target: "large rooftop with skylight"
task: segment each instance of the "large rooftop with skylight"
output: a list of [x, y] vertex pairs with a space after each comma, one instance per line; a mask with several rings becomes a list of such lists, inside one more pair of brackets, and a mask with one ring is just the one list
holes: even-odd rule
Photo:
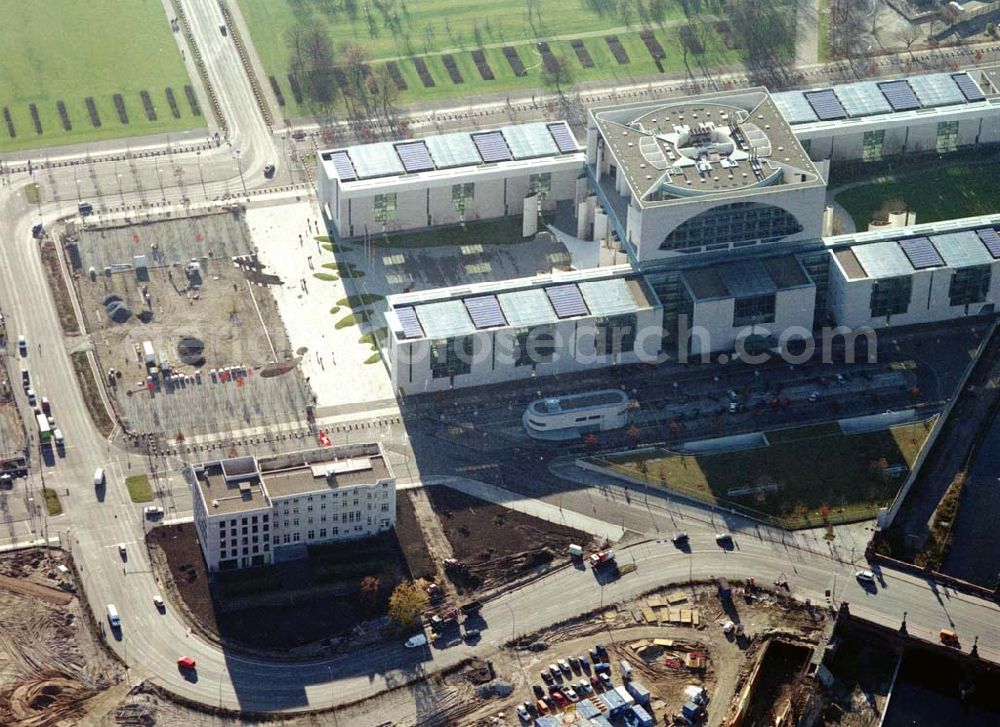
[[701, 196], [736, 194], [748, 189], [792, 185], [811, 186], [823, 184], [823, 180], [766, 91], [761, 89], [747, 92], [687, 98], [674, 103], [594, 110], [593, 117], [620, 174], [624, 174], [632, 191], [643, 207]]

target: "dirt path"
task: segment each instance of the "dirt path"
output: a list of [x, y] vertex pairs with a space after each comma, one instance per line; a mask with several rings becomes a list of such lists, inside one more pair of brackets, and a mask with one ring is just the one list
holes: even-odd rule
[[416, 488], [408, 491], [417, 521], [421, 530], [433, 561], [437, 580], [449, 599], [455, 599], [457, 595], [454, 586], [446, 576], [444, 570], [444, 560], [454, 556], [452, 547], [430, 502], [424, 488]]
[[0, 587], [19, 594], [36, 597], [53, 604], [64, 606], [73, 601], [73, 595], [67, 592], [25, 580], [12, 578], [5, 576], [0, 576]]

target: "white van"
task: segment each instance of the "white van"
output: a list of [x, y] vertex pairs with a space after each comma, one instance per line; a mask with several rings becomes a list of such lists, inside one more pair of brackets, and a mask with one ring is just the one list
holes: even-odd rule
[[119, 614], [114, 604], [107, 604], [107, 614], [110, 625], [114, 628], [120, 628], [121, 623]]
[[632, 678], [632, 669], [628, 661], [623, 659], [621, 660], [619, 665], [623, 681], [630, 681]]
[[105, 474], [103, 468], [96, 468], [94, 476], [94, 486], [99, 487], [105, 484]]

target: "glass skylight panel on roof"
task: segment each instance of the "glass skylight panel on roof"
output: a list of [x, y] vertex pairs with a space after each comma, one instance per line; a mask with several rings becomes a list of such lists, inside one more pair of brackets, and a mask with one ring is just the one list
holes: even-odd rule
[[511, 153], [500, 131], [494, 131], [483, 133], [473, 134], [472, 138], [479, 152], [483, 162], [489, 163], [493, 162], [512, 161]]
[[441, 339], [473, 333], [477, 330], [472, 322], [464, 304], [461, 299], [452, 299], [437, 302], [420, 304], [416, 307], [417, 315], [427, 338]]
[[497, 296], [506, 319], [512, 327], [525, 327], [554, 322], [556, 318], [551, 303], [542, 288], [531, 288], [529, 289], [502, 293]]
[[801, 91], [790, 91], [771, 94], [776, 106], [787, 122], [792, 125], [817, 121], [818, 117], [810, 104]]
[[836, 87], [836, 94], [847, 114], [851, 117], [862, 117], [891, 112], [892, 108], [875, 83], [871, 82], [857, 82]]
[[966, 103], [965, 99], [958, 87], [947, 74], [933, 74], [931, 75], [919, 75], [911, 77], [908, 80], [921, 105], [926, 108]]
[[909, 275], [913, 274], [913, 267], [897, 242], [892, 240], [881, 242], [857, 245], [851, 248], [852, 251], [868, 277], [876, 279]]
[[396, 144], [396, 150], [405, 169], [409, 173], [433, 170], [434, 165], [426, 145], [423, 140], [414, 142]]
[[476, 328], [482, 329], [506, 325], [506, 320], [495, 295], [488, 295], [468, 298], [464, 299], [465, 306]]
[[880, 82], [878, 86], [894, 110], [898, 112], [912, 110], [920, 108], [920, 103], [909, 84], [904, 80]]
[[971, 230], [963, 230], [956, 232], [939, 234], [931, 236], [931, 241], [949, 267], [958, 269], [960, 268], [991, 263], [994, 260], [992, 256], [981, 242], [975, 231]]
[[604, 316], [635, 312], [637, 308], [635, 300], [629, 289], [627, 281], [623, 278], [611, 278], [613, 279], [580, 282], [578, 286], [592, 315]]
[[820, 120], [835, 120], [847, 118], [847, 114], [845, 110], [832, 89], [814, 91], [805, 93], [804, 95]]
[[352, 181], [357, 179], [357, 174], [349, 155], [346, 151], [338, 151], [330, 153], [330, 159], [334, 166], [338, 177], [342, 181]]
[[523, 159], [557, 155], [559, 151], [545, 123], [540, 122], [506, 127], [501, 130], [514, 159]]
[[573, 135], [568, 126], [565, 122], [548, 124], [548, 129], [560, 152], [563, 153], [570, 153], [578, 151], [579, 147]]
[[578, 286], [574, 284], [548, 286], [545, 290], [558, 318], [563, 319], [578, 316], [587, 315], [589, 312]]
[[359, 145], [350, 148], [350, 154], [359, 178], [364, 179], [402, 174], [405, 170], [393, 144], [389, 142]]
[[935, 267], [944, 266], [944, 260], [927, 237], [918, 237], [898, 241], [900, 247], [906, 255], [914, 269], [919, 270]]
[[404, 307], [395, 309], [396, 316], [402, 327], [403, 335], [406, 339], [423, 337], [423, 331], [413, 307]]
[[952, 78], [967, 101], [972, 102], [985, 100], [985, 96], [974, 80], [966, 73], [952, 74]]
[[738, 264], [731, 264], [720, 266], [718, 272], [730, 295], [736, 298], [744, 298], [775, 293], [777, 289], [773, 281], [760, 260], [751, 259]]
[[994, 228], [984, 228], [976, 231], [983, 243], [994, 259], [1000, 259], [1000, 237]]
[[468, 133], [453, 133], [428, 137], [425, 141], [435, 165], [439, 169], [463, 166], [475, 166], [481, 164], [481, 158], [477, 149]]

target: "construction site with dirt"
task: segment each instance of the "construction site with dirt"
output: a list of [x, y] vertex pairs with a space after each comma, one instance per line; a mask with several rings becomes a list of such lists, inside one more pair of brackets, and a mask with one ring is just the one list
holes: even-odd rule
[[103, 645], [97, 634], [96, 624], [88, 608], [81, 600], [72, 568], [66, 555], [57, 549], [31, 549], [0, 555], [0, 724], [24, 727], [83, 724], [112, 710], [125, 695], [125, 670]]

